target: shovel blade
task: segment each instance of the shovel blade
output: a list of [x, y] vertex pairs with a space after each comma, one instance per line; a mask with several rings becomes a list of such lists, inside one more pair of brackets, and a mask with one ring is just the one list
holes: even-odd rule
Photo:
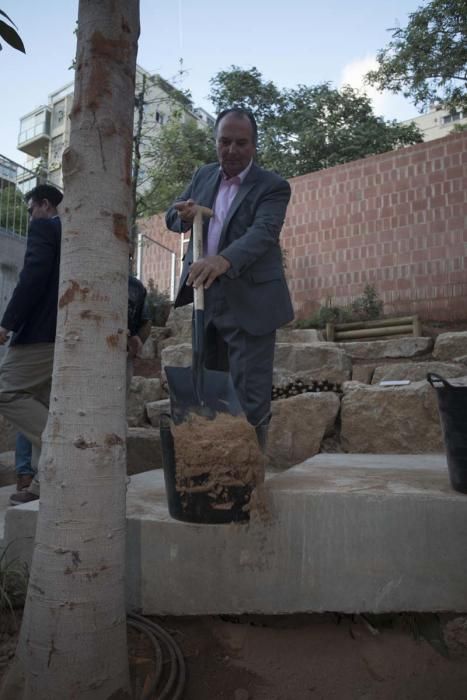
[[[194, 413], [212, 419], [219, 413], [226, 413], [235, 416], [242, 415], [242, 409], [239, 402], [229, 373], [215, 370], [201, 369], [201, 382], [196, 383], [192, 367], [165, 367], [170, 397], [172, 418], [175, 424], [179, 424], [187, 420], [190, 414]], [[202, 393], [197, 387], [202, 386]]]

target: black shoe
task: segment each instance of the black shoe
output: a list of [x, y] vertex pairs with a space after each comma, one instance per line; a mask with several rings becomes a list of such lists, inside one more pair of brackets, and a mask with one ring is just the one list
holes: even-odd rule
[[39, 495], [35, 494], [25, 488], [24, 490], [15, 493], [10, 496], [10, 504], [13, 506], [19, 505], [31, 502], [39, 499]]

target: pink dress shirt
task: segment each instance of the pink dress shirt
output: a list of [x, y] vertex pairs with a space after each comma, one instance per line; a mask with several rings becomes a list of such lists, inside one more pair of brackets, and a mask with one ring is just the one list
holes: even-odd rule
[[241, 184], [249, 172], [252, 162], [251, 160], [248, 166], [238, 175], [228, 179], [223, 172], [222, 177], [213, 207], [213, 216], [210, 220], [205, 251], [205, 256], [217, 255], [219, 242], [223, 226], [228, 212]]

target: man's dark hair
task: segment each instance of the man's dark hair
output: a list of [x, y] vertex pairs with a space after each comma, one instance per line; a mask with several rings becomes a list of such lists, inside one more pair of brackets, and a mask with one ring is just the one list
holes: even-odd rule
[[216, 119], [214, 130], [215, 137], [217, 134], [218, 126], [221, 120], [227, 115], [232, 114], [239, 118], [247, 118], [251, 125], [253, 136], [253, 141], [256, 147], [258, 135], [257, 124], [253, 113], [246, 109], [239, 107], [233, 107], [224, 110], [219, 113]]
[[27, 203], [31, 199], [35, 202], [39, 203], [45, 199], [47, 199], [55, 208], [59, 205], [63, 198], [62, 192], [57, 188], [51, 185], [43, 184], [35, 187], [24, 196]]

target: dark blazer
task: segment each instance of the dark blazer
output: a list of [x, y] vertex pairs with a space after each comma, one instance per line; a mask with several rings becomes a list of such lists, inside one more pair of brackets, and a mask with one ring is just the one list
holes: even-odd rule
[[[231, 268], [219, 278], [224, 294], [240, 328], [253, 335], [265, 335], [293, 319], [293, 310], [285, 277], [279, 238], [291, 192], [288, 182], [277, 175], [253, 164], [231, 205], [222, 229], [217, 251], [231, 263]], [[191, 198], [198, 204], [212, 208], [219, 185], [221, 175], [218, 163], [202, 167], [194, 175], [189, 187], [176, 201], [183, 201]], [[185, 284], [192, 258], [192, 240], [190, 240], [184, 263], [175, 307], [193, 302], [193, 289]], [[187, 231], [190, 227], [182, 223], [176, 209], [172, 206], [166, 214], [166, 227], [177, 232]], [[206, 239], [209, 221], [204, 222], [204, 235]]]
[[14, 332], [10, 345], [43, 343], [55, 341], [57, 314], [61, 234], [61, 224], [58, 216], [51, 219], [36, 219], [30, 223], [23, 268], [20, 274], [19, 279], [2, 319], [0, 325]]

